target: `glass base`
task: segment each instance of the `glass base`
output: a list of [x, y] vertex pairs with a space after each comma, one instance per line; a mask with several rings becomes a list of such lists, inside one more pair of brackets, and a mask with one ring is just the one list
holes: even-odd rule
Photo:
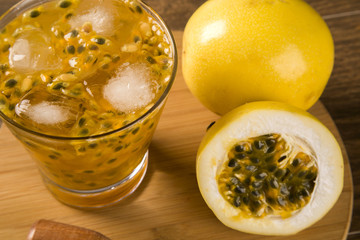
[[125, 198], [131, 194], [135, 191], [142, 181], [145, 175], [147, 169], [148, 163], [148, 150], [144, 156], [141, 162], [134, 170], [131, 174], [121, 181], [112, 185], [100, 189], [90, 190], [74, 190], [62, 187], [52, 181], [42, 174], [43, 179], [48, 190], [53, 194], [56, 199], [65, 204], [73, 207], [80, 208], [100, 208], [113, 205]]

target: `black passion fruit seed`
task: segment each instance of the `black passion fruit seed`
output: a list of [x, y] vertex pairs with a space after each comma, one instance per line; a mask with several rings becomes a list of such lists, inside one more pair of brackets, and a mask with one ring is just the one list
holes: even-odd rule
[[241, 153], [239, 152], [243, 152], [245, 148], [243, 147], [245, 146], [240, 145], [236, 145], [235, 147], [235, 151]]
[[251, 172], [255, 171], [256, 170], [256, 166], [250, 165], [249, 165], [245, 167], [245, 169]]
[[270, 153], [274, 152], [275, 148], [276, 147], [271, 146], [267, 149], [266, 153]]
[[117, 147], [114, 149], [114, 152], [117, 152], [121, 150], [122, 148], [123, 150], [123, 146], [121, 145]]
[[258, 187], [259, 189], [262, 185], [262, 182], [260, 181], [256, 181], [252, 183], [252, 186], [257, 189]]
[[119, 61], [121, 59], [120, 56], [114, 56], [112, 60], [113, 63], [115, 63]]
[[54, 160], [58, 158], [56, 155], [51, 154], [50, 156], [49, 154], [49, 158], [54, 159]]
[[94, 50], [94, 51], [99, 49], [99, 47], [93, 44], [90, 44], [89, 47], [90, 50]]
[[70, 19], [73, 15], [73, 13], [70, 13], [65, 16], [66, 19]]
[[292, 165], [293, 167], [297, 167], [299, 165], [300, 161], [301, 160], [297, 158], [293, 160]]
[[83, 51], [84, 53], [85, 47], [84, 45], [80, 45], [79, 47], [78, 45], [77, 51], [80, 55]]
[[286, 156], [281, 156], [278, 160], [278, 162], [280, 162], [286, 159]]
[[18, 82], [14, 79], [9, 79], [7, 82], [6, 80], [5, 87], [9, 88], [13, 88], [17, 83]]
[[74, 54], [76, 50], [74, 46], [72, 45], [71, 45], [67, 47], [67, 52], [70, 54]]
[[238, 159], [240, 159], [240, 160], [245, 158], [246, 156], [246, 154], [242, 153], [241, 154], [237, 154], [234, 156]]
[[243, 186], [237, 185], [234, 190], [236, 193], [246, 193], [246, 188]]
[[71, 31], [71, 37], [74, 38], [78, 36], [79, 32], [78, 31], [74, 29], [74, 30]]
[[138, 42], [142, 39], [138, 36], [135, 36], [133, 39], [136, 44]]
[[136, 127], [133, 131], [132, 129], [132, 133], [133, 135], [137, 134], [140, 129], [138, 126], [137, 129]]
[[260, 161], [260, 159], [256, 157], [252, 157], [250, 158], [251, 162], [252, 162], [256, 164], [258, 164]]
[[97, 38], [93, 38], [92, 41], [100, 45], [101, 45], [105, 44], [106, 40], [104, 38], [100, 37], [95, 37]]
[[34, 10], [30, 12], [30, 16], [31, 18], [35, 18], [39, 16], [40, 14], [41, 13], [37, 10]]
[[268, 174], [266, 172], [262, 172], [255, 175], [256, 180], [257, 179], [262, 180], [266, 178]]
[[272, 173], [273, 172], [277, 169], [277, 166], [275, 165], [269, 165], [267, 169], [268, 169], [268, 171]]
[[4, 73], [7, 69], [8, 71], [9, 65], [8, 64], [0, 64], [0, 70]]
[[264, 146], [265, 145], [263, 141], [255, 140], [254, 143], [254, 147], [259, 150], [261, 150]]
[[83, 117], [79, 119], [78, 125], [79, 127], [83, 127], [86, 121], [86, 118], [83, 118]]
[[291, 212], [298, 210], [307, 204], [313, 191], [318, 172], [315, 157], [309, 155], [303, 152], [299, 151], [292, 155], [288, 153], [289, 147], [287, 142], [278, 134], [269, 134], [245, 140], [238, 143], [233, 146], [228, 153], [227, 159], [218, 178], [218, 184], [219, 190], [222, 195], [233, 207], [241, 209], [245, 215], [255, 217], [263, 217], [267, 215], [274, 215], [283, 217], [290, 216]]
[[149, 56], [145, 59], [151, 64], [155, 64], [156, 63], [155, 59], [150, 56]]
[[141, 14], [142, 14], [142, 8], [140, 6], [136, 6], [135, 8], [138, 13]]
[[97, 147], [99, 145], [96, 143], [92, 143], [87, 146], [92, 149], [93, 149]]
[[59, 6], [62, 8], [69, 8], [67, 7], [71, 6], [72, 3], [69, 1], [63, 1], [61, 2], [60, 2]]
[[110, 164], [116, 161], [118, 159], [114, 158], [109, 160], [108, 159], [107, 163]]
[[57, 83], [51, 88], [54, 90], [61, 90], [59, 89], [64, 88], [64, 86], [62, 82], [58, 83]]
[[11, 112], [12, 111], [15, 109], [15, 104], [9, 104], [8, 108]]
[[235, 167], [237, 164], [237, 160], [233, 158], [233, 159], [230, 160], [228, 164], [229, 167]]
[[79, 133], [80, 136], [84, 136], [89, 134], [89, 130], [86, 128], [82, 129], [81, 129]]

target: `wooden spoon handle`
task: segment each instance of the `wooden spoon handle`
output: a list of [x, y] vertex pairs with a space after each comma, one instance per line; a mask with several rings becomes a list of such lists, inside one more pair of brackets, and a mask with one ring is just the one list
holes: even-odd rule
[[60, 223], [48, 220], [40, 220], [34, 224], [31, 229], [28, 236], [27, 240], [82, 240], [80, 239], [89, 240], [111, 240], [103, 235], [95, 231], [67, 224]]

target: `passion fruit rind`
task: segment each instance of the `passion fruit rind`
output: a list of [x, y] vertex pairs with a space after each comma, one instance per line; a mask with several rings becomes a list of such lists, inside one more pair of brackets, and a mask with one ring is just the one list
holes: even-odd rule
[[[196, 171], [199, 188], [206, 203], [220, 221], [228, 227], [245, 232], [266, 235], [287, 235], [294, 234], [310, 226], [322, 218], [335, 204], [342, 190], [344, 169], [341, 150], [336, 140], [330, 131], [317, 119], [308, 112], [280, 102], [253, 102], [241, 106], [228, 113], [218, 120], [207, 132], [200, 145], [197, 156]], [[240, 145], [245, 145], [244, 150], [251, 146], [252, 154], [247, 153], [243, 159], [237, 159], [236, 153]], [[276, 140], [274, 152], [267, 153], [271, 144], [264, 144], [261, 149], [255, 149], [264, 143], [262, 141]], [[273, 168], [286, 170], [283, 174], [273, 172]], [[238, 182], [245, 185], [245, 189], [240, 188], [236, 190]], [[248, 205], [243, 202], [246, 196], [250, 197]], [[257, 183], [257, 178], [264, 178], [261, 183]], [[278, 200], [280, 196], [284, 202]], [[276, 200], [272, 204], [271, 199]], [[252, 193], [255, 189], [259, 191]]]
[[[309, 201], [314, 188], [317, 176], [317, 169], [315, 157], [311, 155], [312, 150], [304, 149], [299, 146], [291, 146], [292, 141], [290, 136], [283, 137], [278, 134], [269, 134], [238, 142], [231, 148], [219, 174], [218, 181], [219, 190], [223, 197], [234, 207], [240, 209], [244, 217], [264, 217], [268, 215], [285, 217], [289, 217], [307, 204]], [[304, 150], [310, 153], [305, 153]]]

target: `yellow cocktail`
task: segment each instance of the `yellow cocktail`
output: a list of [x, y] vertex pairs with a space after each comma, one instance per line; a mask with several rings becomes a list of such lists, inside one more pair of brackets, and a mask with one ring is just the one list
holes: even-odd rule
[[146, 171], [148, 147], [157, 124], [167, 96], [175, 76], [177, 59], [175, 46], [171, 34], [157, 14], [142, 2], [135, 0], [64, 0], [60, 1], [49, 1], [39, 6], [35, 1], [23, 1], [4, 15], [0, 21], [2, 30], [0, 36], [0, 114], [11, 131], [24, 145], [38, 164], [41, 173], [48, 188], [58, 199], [66, 204], [79, 207], [98, 207], [108, 205], [118, 201], [136, 189]]

